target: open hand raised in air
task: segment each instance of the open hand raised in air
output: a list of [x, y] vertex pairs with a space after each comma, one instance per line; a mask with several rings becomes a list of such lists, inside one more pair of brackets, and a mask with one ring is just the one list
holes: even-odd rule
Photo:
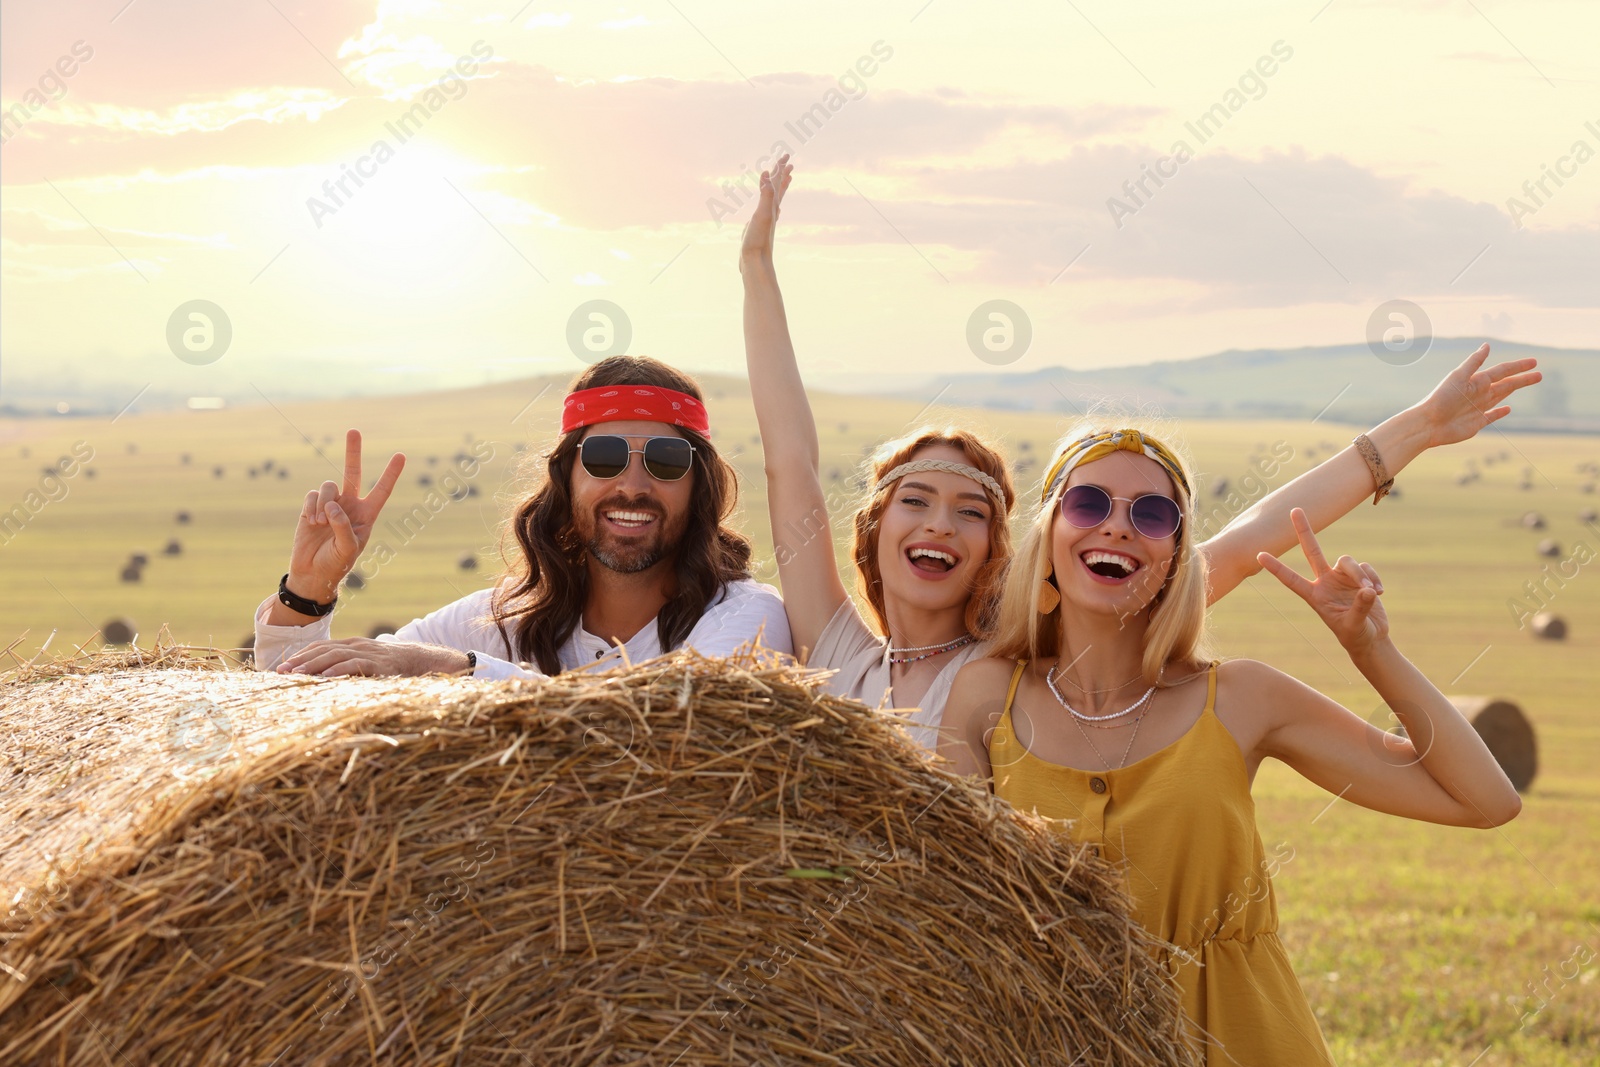
[[789, 155], [785, 153], [779, 157], [771, 171], [763, 171], [760, 178], [760, 193], [758, 203], [750, 220], [745, 228], [741, 253], [741, 263], [747, 259], [765, 260], [771, 258], [775, 237], [775, 231], [783, 196], [791, 182], [793, 167], [789, 162]]

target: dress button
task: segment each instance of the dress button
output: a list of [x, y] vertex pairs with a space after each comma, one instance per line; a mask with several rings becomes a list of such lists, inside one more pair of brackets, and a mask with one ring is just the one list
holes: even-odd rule
[[595, 656], [597, 660], [603, 658], [604, 650], [597, 650]]
[[1097, 794], [1102, 794], [1106, 792], [1107, 788], [1106, 782], [1101, 778], [1097, 776], [1092, 778], [1090, 782], [1090, 787], [1093, 792]]

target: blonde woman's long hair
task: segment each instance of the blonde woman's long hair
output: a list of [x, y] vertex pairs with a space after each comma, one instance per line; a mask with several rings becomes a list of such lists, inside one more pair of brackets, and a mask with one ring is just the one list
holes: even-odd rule
[[[1207, 588], [1205, 562], [1194, 539], [1198, 512], [1193, 496], [1173, 479], [1172, 492], [1182, 515], [1171, 573], [1154, 599], [1143, 641], [1142, 673], [1147, 685], [1164, 685], [1163, 670], [1168, 662], [1196, 665], [1211, 658], [1205, 635]], [[1059, 501], [1069, 479], [1063, 477], [1033, 516], [1014, 553], [1001, 600], [992, 657], [1038, 660], [1060, 655], [1063, 617], [1060, 604], [1048, 615], [1037, 611], [1038, 594], [1050, 559], [1052, 530], [1059, 513]], [[1190, 486], [1196, 485], [1192, 464], [1182, 450], [1170, 444], [1171, 437], [1146, 428], [1154, 422], [1143, 419], [1114, 421], [1087, 418], [1073, 427], [1058, 443], [1045, 470], [1049, 472], [1071, 444], [1087, 436], [1117, 429], [1136, 429], [1168, 446]]]

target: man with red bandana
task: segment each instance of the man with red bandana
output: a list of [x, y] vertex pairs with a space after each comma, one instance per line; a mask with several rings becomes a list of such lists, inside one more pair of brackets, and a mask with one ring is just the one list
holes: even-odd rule
[[297, 524], [288, 572], [255, 613], [257, 669], [318, 675], [410, 675], [467, 671], [480, 678], [530, 677], [621, 661], [638, 662], [687, 646], [707, 656], [729, 655], [753, 643], [783, 653], [792, 652], [787, 621], [778, 592], [750, 578], [750, 543], [726, 523], [736, 504], [736, 473], [714, 450], [701, 393], [693, 379], [649, 357], [617, 356], [595, 364], [575, 380], [564, 405], [562, 436], [545, 460], [547, 478], [518, 503], [509, 520], [518, 553], [493, 588], [480, 590], [376, 639], [331, 637], [331, 615], [339, 587], [365, 549], [378, 515], [404, 467], [404, 455], [395, 455], [366, 497], [360, 496], [360, 434], [349, 431], [343, 486], [331, 481], [308, 493]]

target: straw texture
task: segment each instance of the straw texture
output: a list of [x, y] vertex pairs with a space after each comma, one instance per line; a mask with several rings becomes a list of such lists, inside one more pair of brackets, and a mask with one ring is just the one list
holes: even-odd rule
[[0, 1064], [480, 1063], [485, 1064], [1189, 1064], [1175, 992], [1151, 957], [1149, 936], [1130, 921], [1118, 874], [1044, 825], [933, 766], [882, 714], [820, 692], [815, 677], [779, 664], [705, 660], [689, 652], [596, 676], [495, 683], [450, 678], [313, 680], [239, 672], [173, 649], [109, 654], [13, 671], [0, 685], [0, 893], [7, 909], [0, 942]]

